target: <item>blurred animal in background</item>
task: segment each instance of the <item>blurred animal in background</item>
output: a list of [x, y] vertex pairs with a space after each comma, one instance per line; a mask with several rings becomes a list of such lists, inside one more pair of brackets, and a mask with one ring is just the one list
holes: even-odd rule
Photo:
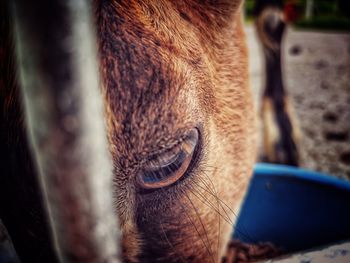
[[[115, 193], [115, 216], [119, 217], [123, 262], [219, 262], [230, 238], [238, 209], [245, 193], [255, 159], [255, 146], [252, 99], [248, 83], [247, 52], [242, 23], [242, 0], [196, 1], [113, 1], [94, 1], [94, 16], [96, 23], [101, 79], [101, 92], [103, 96], [110, 152], [113, 163], [113, 185]], [[7, 228], [22, 262], [56, 262], [47, 218], [42, 203], [42, 194], [37, 182], [37, 176], [26, 134], [24, 117], [19, 92], [16, 65], [13, 54], [12, 27], [5, 8], [1, 7], [1, 24], [0, 53], [1, 79], [0, 86], [1, 134], [0, 149], [1, 153], [0, 216]], [[271, 55], [275, 54], [275, 40], [267, 40], [268, 45]], [[40, 1], [41, 11], [49, 10], [51, 3]], [[46, 17], [50, 24], [53, 18], [38, 11], [36, 18]], [[266, 94], [266, 107], [274, 107], [271, 97]], [[74, 219], [89, 215], [74, 214]], [[72, 252], [78, 244], [73, 243], [70, 248]], [[67, 3], [62, 1], [56, 5], [63, 6]], [[58, 61], [44, 61], [49, 65]], [[287, 115], [285, 110], [278, 116]], [[53, 32], [44, 32], [49, 36]]]
[[269, 162], [298, 166], [299, 162], [299, 154], [298, 145], [300, 136], [300, 132], [293, 108], [284, 83], [281, 61], [282, 42], [284, 34], [286, 28], [286, 24], [282, 0], [257, 0], [255, 3], [255, 24], [257, 31], [263, 50], [265, 62], [265, 86], [263, 90], [260, 115], [262, 120], [263, 146], [262, 160]]

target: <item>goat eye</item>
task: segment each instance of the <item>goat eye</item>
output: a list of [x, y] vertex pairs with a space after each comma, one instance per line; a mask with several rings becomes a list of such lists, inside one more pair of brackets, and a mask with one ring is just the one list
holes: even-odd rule
[[178, 145], [171, 149], [151, 159], [145, 166], [137, 175], [137, 181], [139, 185], [143, 188], [148, 189], [154, 189], [168, 186], [174, 183], [184, 176], [190, 165], [193, 158], [196, 147], [198, 143], [199, 134], [197, 129], [192, 129], [182, 142]]

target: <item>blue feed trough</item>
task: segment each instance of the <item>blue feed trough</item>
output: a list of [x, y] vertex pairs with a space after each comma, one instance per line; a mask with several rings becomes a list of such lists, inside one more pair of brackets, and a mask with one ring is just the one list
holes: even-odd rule
[[350, 182], [342, 180], [319, 173], [302, 169], [282, 165], [262, 164], [257, 164], [244, 202], [235, 228], [234, 237], [246, 243], [271, 242], [276, 246], [284, 249], [288, 252], [292, 252], [335, 243], [350, 239]]

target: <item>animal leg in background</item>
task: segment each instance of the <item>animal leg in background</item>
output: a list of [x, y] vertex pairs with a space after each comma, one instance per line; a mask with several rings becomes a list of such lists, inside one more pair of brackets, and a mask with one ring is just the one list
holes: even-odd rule
[[283, 77], [281, 61], [281, 57], [282, 41], [286, 26], [282, 6], [282, 1], [270, 1], [258, 0], [256, 4], [256, 27], [260, 41], [262, 44], [265, 63], [265, 80], [266, 80], [261, 102], [261, 112], [263, 140], [263, 147], [262, 160], [269, 162], [298, 166], [299, 162], [299, 152], [298, 147], [300, 135], [300, 129], [291, 103], [283, 82]]

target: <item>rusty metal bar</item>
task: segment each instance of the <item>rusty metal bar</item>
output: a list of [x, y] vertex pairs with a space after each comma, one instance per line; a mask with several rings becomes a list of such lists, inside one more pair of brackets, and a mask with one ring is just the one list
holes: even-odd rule
[[119, 232], [117, 226], [117, 217], [113, 208], [112, 175], [112, 166], [109, 155], [103, 117], [103, 109], [99, 86], [96, 45], [91, 15], [92, 11], [91, 2], [82, 0], [71, 1], [67, 0], [39, 1], [16, 0], [13, 7], [15, 27], [15, 38], [22, 95], [24, 99], [25, 117], [29, 138], [38, 170], [43, 193], [58, 257], [61, 262], [119, 262]]

